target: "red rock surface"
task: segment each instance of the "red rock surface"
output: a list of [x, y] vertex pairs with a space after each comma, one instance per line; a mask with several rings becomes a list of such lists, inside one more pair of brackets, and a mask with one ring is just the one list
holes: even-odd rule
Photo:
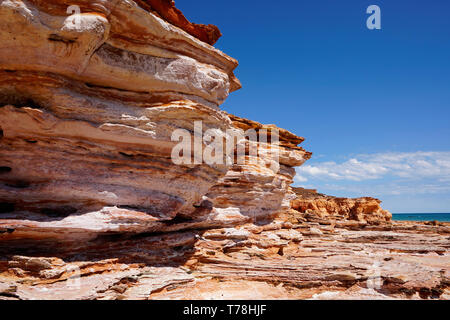
[[213, 46], [222, 35], [219, 29], [215, 26], [210, 24], [208, 25], [192, 23], [188, 21], [180, 10], [175, 7], [175, 1], [171, 0], [138, 0], [137, 3], [144, 8], [150, 11], [158, 14], [161, 18], [182, 29], [197, 38]]

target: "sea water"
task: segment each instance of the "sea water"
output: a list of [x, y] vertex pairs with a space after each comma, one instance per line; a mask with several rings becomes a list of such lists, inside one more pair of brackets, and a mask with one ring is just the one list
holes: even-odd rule
[[393, 214], [393, 220], [396, 221], [433, 221], [446, 222], [450, 222], [450, 213], [396, 213], [398, 214]]

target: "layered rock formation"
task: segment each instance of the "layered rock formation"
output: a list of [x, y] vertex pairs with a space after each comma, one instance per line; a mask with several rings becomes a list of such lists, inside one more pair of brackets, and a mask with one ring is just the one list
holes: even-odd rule
[[[268, 137], [263, 142], [259, 139], [247, 139], [244, 143], [246, 152], [236, 153], [235, 163], [223, 178], [209, 191], [208, 195], [215, 208], [228, 209], [237, 209], [242, 214], [251, 218], [253, 222], [265, 221], [290, 208], [290, 201], [296, 198], [290, 187], [295, 175], [294, 167], [302, 165], [312, 154], [297, 146], [302, 143], [304, 139], [282, 129], [269, 125], [263, 125], [259, 123], [231, 115], [229, 115], [235, 127], [245, 132], [253, 131], [258, 138], [264, 131], [269, 136], [273, 129], [277, 131], [276, 142], [271, 140], [272, 137]], [[239, 151], [238, 147], [234, 150]]]
[[0, 51], [0, 87], [1, 163], [0, 190], [2, 219], [7, 228], [16, 230], [6, 236], [9, 240], [29, 238], [69, 240], [91, 240], [101, 233], [116, 232], [146, 232], [164, 229], [178, 215], [188, 216], [194, 212], [205, 194], [228, 170], [228, 165], [173, 165], [171, 158], [172, 149], [177, 144], [170, 138], [176, 128], [194, 132], [194, 121], [202, 121], [202, 134], [209, 129], [224, 131], [234, 128], [231, 121], [217, 106], [240, 84], [233, 75], [236, 61], [129, 1], [79, 1], [70, 3], [79, 5], [82, 13], [66, 16], [66, 1], [2, 1], [0, 5], [1, 46]]
[[[303, 194], [290, 188], [295, 169], [312, 155], [298, 146], [304, 139], [287, 131], [227, 114], [218, 108], [231, 92], [241, 87], [233, 72], [238, 62], [210, 46], [220, 34], [216, 27], [191, 24], [168, 0], [130, 1], [5, 0], [0, 5], [0, 299], [80, 299], [241, 298], [245, 299], [362, 297], [371, 298], [448, 298], [449, 272], [449, 225], [418, 225], [394, 223], [375, 199], [349, 200]], [[234, 146], [222, 156], [234, 161], [173, 163], [173, 150], [179, 143], [171, 136], [177, 129], [187, 132], [192, 142], [213, 132]], [[201, 149], [187, 156], [195, 160], [208, 145], [207, 140], [200, 140]], [[266, 140], [239, 134], [240, 130], [267, 136]], [[201, 121], [201, 131], [195, 131]]]

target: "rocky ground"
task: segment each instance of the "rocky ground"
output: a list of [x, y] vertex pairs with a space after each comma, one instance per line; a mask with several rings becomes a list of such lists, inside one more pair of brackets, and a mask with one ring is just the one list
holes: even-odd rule
[[249, 224], [238, 227], [203, 231], [196, 230], [158, 235], [144, 235], [105, 239], [98, 243], [92, 243], [86, 248], [55, 254], [59, 250], [46, 247], [40, 252], [33, 248], [33, 254], [4, 247], [0, 264], [0, 299], [263, 299], [448, 299], [450, 279], [450, 224], [442, 223], [438, 225], [407, 222], [395, 222], [376, 225], [350, 221], [344, 224], [309, 222], [303, 220], [305, 214], [291, 214], [289, 221], [276, 220], [266, 224]]
[[[239, 63], [212, 46], [221, 34], [215, 26], [190, 23], [174, 6], [173, 1], [159, 0], [140, 1], [30, 0], [0, 0], [0, 200], [0, 299], [404, 299], [448, 299], [450, 224], [391, 222], [391, 214], [381, 208], [379, 200], [371, 198], [345, 199], [322, 195], [312, 190], [291, 188], [295, 170], [313, 155], [299, 146], [305, 139], [273, 125], [266, 125], [225, 113], [220, 107], [230, 93], [242, 87], [233, 72]], [[171, 138], [175, 130], [184, 130], [194, 142], [198, 139], [195, 122], [202, 122], [201, 135], [214, 134], [227, 141], [232, 137], [233, 150], [225, 152], [225, 162], [173, 162], [173, 151], [179, 143]], [[258, 136], [268, 132], [268, 140], [233, 137], [235, 132], [250, 130]], [[68, 15], [68, 6], [78, 5], [81, 15]], [[202, 153], [195, 150], [184, 159], [193, 160]], [[200, 140], [200, 150], [209, 146], [206, 140]]]

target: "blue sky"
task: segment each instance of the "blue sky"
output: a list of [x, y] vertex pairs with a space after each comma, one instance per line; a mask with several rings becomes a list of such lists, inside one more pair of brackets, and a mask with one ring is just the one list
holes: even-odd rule
[[[224, 35], [215, 46], [241, 62], [235, 73], [244, 85], [241, 90], [232, 94], [223, 106], [226, 111], [264, 123], [273, 123], [306, 138], [303, 146], [314, 153], [314, 157], [298, 170], [296, 185], [316, 188], [325, 193], [340, 196], [375, 196], [383, 200], [385, 207], [393, 212], [450, 212], [450, 0], [411, 1], [401, 0], [344, 1], [328, 0], [277, 2], [262, 0], [177, 0], [176, 4], [192, 22], [218, 25]], [[381, 8], [382, 30], [368, 30], [366, 8], [373, 3]]]

